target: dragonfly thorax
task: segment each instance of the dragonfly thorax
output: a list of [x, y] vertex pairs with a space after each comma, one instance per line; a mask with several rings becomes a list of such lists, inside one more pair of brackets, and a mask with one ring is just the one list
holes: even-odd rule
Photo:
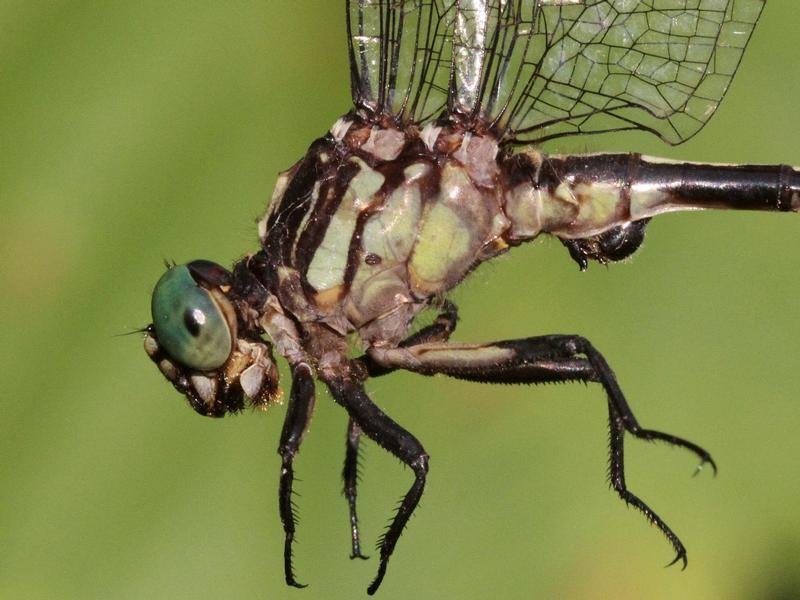
[[497, 154], [497, 142], [492, 138], [441, 126], [401, 129], [364, 122], [356, 117], [346, 117], [336, 122], [329, 135], [315, 142], [301, 161], [280, 176], [269, 211], [259, 227], [264, 252], [272, 268], [272, 289], [281, 305], [301, 322], [322, 322], [342, 334], [357, 332], [365, 346], [395, 343], [404, 337], [414, 316], [435, 297], [441, 296], [463, 279], [474, 266], [508, 247], [503, 237], [511, 226], [503, 210], [503, 188]]

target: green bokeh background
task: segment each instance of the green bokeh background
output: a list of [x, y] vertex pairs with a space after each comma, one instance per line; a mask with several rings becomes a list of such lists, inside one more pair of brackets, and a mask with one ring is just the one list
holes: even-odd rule
[[[147, 324], [150, 291], [166, 259], [208, 258], [227, 264], [256, 248], [254, 219], [263, 211], [278, 171], [287, 167], [348, 108], [348, 78], [341, 2], [264, 0], [125, 2], [0, 0], [0, 365], [0, 598], [303, 598], [361, 598], [377, 563], [348, 561], [348, 533], [339, 477], [346, 417], [321, 388], [315, 419], [297, 462], [300, 522], [295, 564], [304, 592], [283, 587], [282, 532], [277, 513], [277, 442], [285, 407], [218, 421], [196, 417], [144, 356], [139, 335], [116, 336]], [[662, 568], [673, 556], [662, 536], [606, 489], [606, 404], [598, 386], [493, 387], [399, 374], [370, 383], [374, 400], [421, 439], [432, 457], [429, 488], [389, 567], [382, 598], [611, 598], [800, 599], [799, 377], [800, 220], [787, 215], [706, 213], [662, 216], [651, 224], [644, 249], [631, 262], [580, 274], [558, 242], [542, 239], [482, 267], [453, 294], [462, 314], [457, 340], [480, 341], [555, 332], [585, 334], [607, 355], [642, 424], [695, 439], [712, 451], [722, 471], [691, 478], [695, 460], [685, 452], [634, 441], [627, 443], [628, 483], [673, 526], [689, 549], [689, 569]], [[791, 0], [770, 2], [731, 92], [711, 123], [696, 139], [676, 149], [638, 135], [560, 141], [548, 150], [633, 150], [695, 160], [800, 163], [799, 12]], [[371, 548], [412, 475], [370, 442], [364, 450], [360, 505], [365, 546]]]

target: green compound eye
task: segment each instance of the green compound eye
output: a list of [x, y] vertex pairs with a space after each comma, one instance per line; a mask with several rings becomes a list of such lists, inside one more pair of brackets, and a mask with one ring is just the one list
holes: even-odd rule
[[199, 286], [193, 277], [187, 265], [178, 265], [169, 269], [156, 284], [151, 301], [153, 324], [158, 342], [170, 357], [182, 365], [196, 370], [211, 370], [220, 367], [230, 356], [233, 342], [230, 328], [221, 309], [210, 292]]

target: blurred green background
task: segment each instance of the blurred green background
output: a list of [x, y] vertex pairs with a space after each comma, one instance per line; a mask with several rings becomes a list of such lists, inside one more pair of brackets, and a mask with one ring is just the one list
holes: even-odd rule
[[[295, 559], [304, 592], [283, 587], [282, 534], [277, 512], [278, 438], [285, 408], [216, 421], [196, 416], [144, 356], [139, 335], [117, 336], [147, 324], [150, 292], [167, 259], [209, 258], [227, 264], [256, 248], [255, 220], [263, 211], [278, 172], [292, 164], [350, 105], [341, 1], [122, 2], [5, 0], [0, 3], [0, 264], [2, 285], [0, 355], [0, 598], [361, 598], [377, 561], [351, 562], [340, 478], [346, 417], [320, 387], [316, 418], [297, 462], [300, 523]], [[391, 563], [381, 598], [613, 598], [800, 599], [799, 361], [800, 220], [783, 214], [705, 214], [666, 215], [651, 223], [645, 247], [631, 262], [580, 274], [559, 242], [542, 239], [484, 266], [453, 294], [463, 316], [456, 340], [481, 341], [555, 332], [584, 334], [606, 354], [643, 425], [686, 436], [713, 451], [721, 474], [691, 477], [695, 463], [689, 453], [634, 441], [627, 443], [628, 483], [680, 534], [689, 551], [689, 569], [662, 568], [673, 556], [662, 536], [608, 490], [606, 482], [606, 406], [598, 386], [493, 387], [399, 374], [370, 383], [375, 401], [422, 440], [431, 456], [430, 486]], [[641, 135], [562, 140], [547, 150], [628, 150], [695, 160], [800, 164], [799, 14], [794, 2], [784, 0], [768, 6], [729, 96], [705, 131], [678, 149]], [[365, 547], [371, 549], [412, 475], [369, 442], [364, 450], [360, 505]]]

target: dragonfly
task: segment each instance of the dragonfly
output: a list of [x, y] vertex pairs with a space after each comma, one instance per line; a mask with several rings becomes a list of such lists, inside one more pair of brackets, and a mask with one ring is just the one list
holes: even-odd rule
[[[529, 384], [579, 382], [600, 384], [608, 404], [610, 486], [663, 534], [675, 552], [673, 563], [687, 564], [686, 549], [673, 529], [626, 485], [623, 446], [626, 435], [682, 447], [716, 472], [715, 462], [705, 449], [681, 437], [640, 426], [610, 365], [592, 342], [578, 335], [545, 335], [479, 343], [450, 342], [459, 313], [447, 294], [483, 262], [542, 235], [557, 237], [582, 271], [593, 261], [605, 264], [626, 259], [641, 245], [649, 220], [662, 213], [687, 210], [726, 209], [796, 212], [800, 209], [800, 169], [786, 165], [736, 165], [665, 160], [636, 153], [544, 154], [542, 143], [566, 136], [633, 130], [652, 133], [673, 146], [696, 135], [713, 115], [731, 84], [766, 0], [345, 0], [345, 14], [353, 106], [293, 166], [279, 175], [268, 210], [258, 225], [259, 248], [227, 269], [207, 259], [169, 265], [154, 288], [151, 302], [152, 324], [145, 329], [145, 350], [161, 372], [202, 416], [219, 417], [253, 407], [266, 410], [282, 398], [275, 353], [287, 360], [292, 378], [280, 442], [279, 512], [285, 534], [283, 558], [286, 584], [302, 588], [291, 563], [297, 523], [293, 505], [294, 463], [314, 410], [317, 380], [349, 414], [343, 472], [344, 494], [348, 504], [351, 558], [363, 558], [357, 512], [357, 456], [364, 435], [409, 466], [414, 478], [379, 542], [378, 572], [366, 591], [374, 595], [386, 575], [388, 563], [426, 485], [429, 458], [421, 442], [369, 399], [366, 381], [400, 370], [484, 383]], [[428, 325], [415, 325], [417, 317], [428, 309], [438, 315]]]

